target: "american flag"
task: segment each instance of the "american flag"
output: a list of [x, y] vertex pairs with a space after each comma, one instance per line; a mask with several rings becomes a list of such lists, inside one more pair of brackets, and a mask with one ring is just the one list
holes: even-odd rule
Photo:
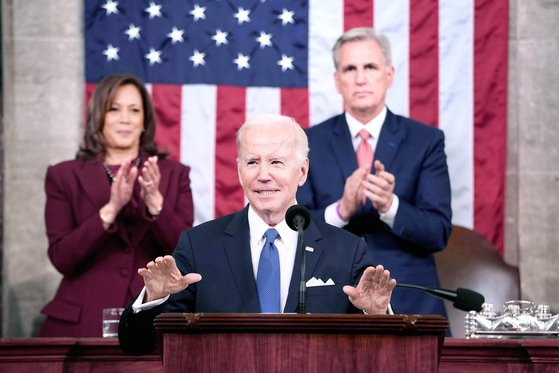
[[279, 113], [293, 117], [304, 127], [316, 124], [342, 111], [342, 102], [334, 87], [331, 48], [338, 36], [346, 30], [358, 26], [371, 26], [390, 37], [396, 77], [387, 97], [387, 105], [392, 111], [441, 128], [445, 133], [452, 192], [453, 224], [475, 229], [503, 251], [506, 150], [506, 129], [508, 0], [191, 0], [85, 0], [86, 101], [97, 82], [108, 73], [125, 72], [136, 74], [147, 83], [157, 110], [157, 142], [171, 151], [172, 157], [190, 166], [196, 224], [239, 210], [246, 202], [237, 179], [235, 133], [246, 117], [259, 113]]

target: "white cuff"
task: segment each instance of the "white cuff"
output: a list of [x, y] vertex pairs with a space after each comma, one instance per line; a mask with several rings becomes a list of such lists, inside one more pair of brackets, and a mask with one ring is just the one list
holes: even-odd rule
[[380, 220], [387, 224], [391, 229], [393, 228], [394, 224], [395, 217], [399, 206], [399, 200], [398, 196], [394, 194], [392, 203], [389, 209], [384, 213], [380, 213]]
[[325, 222], [329, 224], [337, 227], [340, 228], [344, 227], [349, 222], [342, 220], [337, 211], [337, 206], [339, 202], [340, 201], [337, 201], [332, 204], [327, 207], [326, 207], [324, 215]]
[[146, 290], [145, 286], [144, 286], [138, 297], [135, 301], [132, 306], [133, 313], [138, 313], [142, 311], [148, 310], [160, 305], [167, 301], [170, 295], [167, 295], [166, 297], [148, 302], [144, 303], [143, 302]]

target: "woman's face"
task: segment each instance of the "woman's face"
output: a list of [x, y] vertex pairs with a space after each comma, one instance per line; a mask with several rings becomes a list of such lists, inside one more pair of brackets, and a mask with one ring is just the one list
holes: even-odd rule
[[107, 153], [114, 150], [123, 151], [128, 150], [138, 152], [140, 143], [140, 137], [144, 128], [144, 114], [142, 97], [138, 89], [133, 84], [127, 84], [118, 88], [115, 93], [114, 98], [108, 110], [105, 114], [102, 133], [104, 137]]

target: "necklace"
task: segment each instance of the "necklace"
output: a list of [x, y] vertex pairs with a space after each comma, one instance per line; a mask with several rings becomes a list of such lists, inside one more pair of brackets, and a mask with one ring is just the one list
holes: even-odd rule
[[[112, 183], [115, 177], [115, 176], [110, 169], [107, 163], [105, 162], [103, 162], [103, 166], [106, 173], [109, 178], [110, 182]], [[139, 168], [141, 160], [141, 159], [139, 156], [136, 160], [135, 164], [136, 168], [140, 169]]]

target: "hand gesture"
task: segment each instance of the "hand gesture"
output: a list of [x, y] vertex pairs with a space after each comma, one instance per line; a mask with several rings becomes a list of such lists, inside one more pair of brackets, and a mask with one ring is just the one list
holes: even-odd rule
[[159, 168], [157, 164], [158, 160], [157, 156], [152, 156], [145, 161], [142, 168], [141, 174], [138, 178], [141, 188], [140, 195], [144, 202], [150, 214], [154, 216], [158, 215], [163, 205], [163, 197], [160, 192], [159, 187], [161, 176]]
[[109, 202], [100, 209], [99, 213], [105, 229], [106, 229], [115, 221], [116, 217], [120, 211], [129, 201], [132, 195], [135, 181], [138, 174], [138, 170], [134, 164], [134, 159], [123, 163], [112, 181], [110, 192], [110, 197]]
[[368, 314], [386, 314], [390, 300], [392, 291], [396, 284], [396, 280], [390, 278], [390, 272], [379, 265], [380, 266], [366, 268], [356, 288], [348, 285], [343, 287], [344, 294], [348, 295], [349, 299], [354, 306], [364, 311]]
[[393, 193], [395, 185], [395, 179], [394, 175], [386, 171], [383, 164], [379, 160], [375, 160], [374, 165], [376, 170], [376, 174], [368, 174], [363, 184], [364, 194], [372, 203], [374, 208], [380, 213], [386, 213], [392, 204], [393, 198]]
[[169, 255], [162, 257], [158, 257], [153, 261], [149, 262], [145, 268], [138, 269], [138, 273], [143, 277], [146, 290], [146, 302], [166, 297], [168, 295], [177, 293], [187, 288], [191, 284], [200, 281], [202, 278], [200, 274], [194, 273], [190, 273], [184, 276], [180, 272], [173, 257]]
[[346, 180], [342, 197], [339, 206], [341, 215], [347, 220], [356, 212], [364, 197], [363, 190], [363, 184], [367, 176], [370, 172], [370, 168], [357, 168]]

